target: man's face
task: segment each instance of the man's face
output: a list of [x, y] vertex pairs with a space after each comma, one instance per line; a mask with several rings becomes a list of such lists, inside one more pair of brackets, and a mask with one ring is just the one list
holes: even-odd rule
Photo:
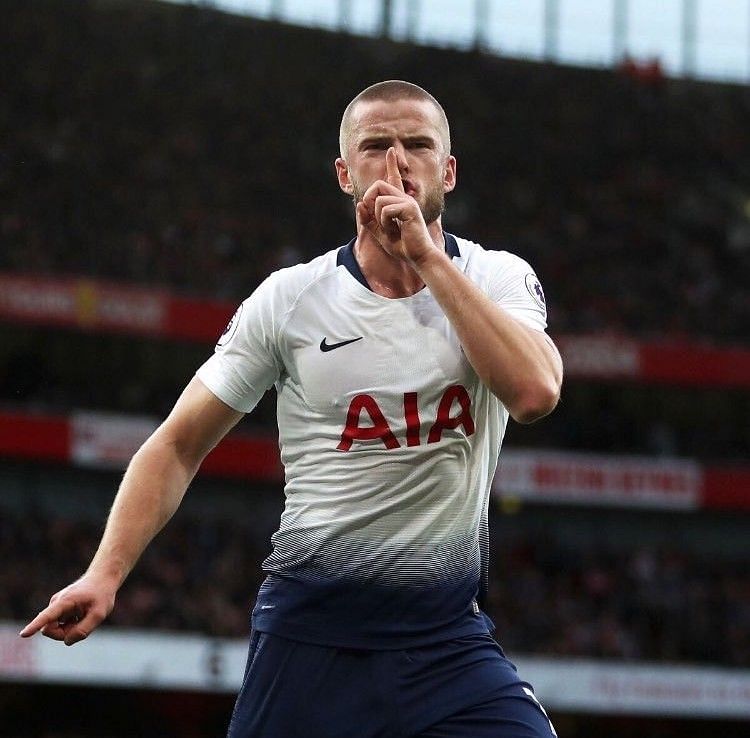
[[434, 106], [427, 101], [403, 99], [394, 101], [373, 101], [359, 102], [353, 110], [346, 157], [337, 159], [336, 166], [339, 183], [343, 191], [353, 196], [356, 202], [360, 202], [368, 187], [378, 179], [386, 180], [385, 153], [390, 146], [395, 147], [405, 192], [416, 200], [428, 225], [439, 219], [444, 207], [444, 195], [455, 187], [456, 159], [446, 154], [440, 130], [440, 116]]

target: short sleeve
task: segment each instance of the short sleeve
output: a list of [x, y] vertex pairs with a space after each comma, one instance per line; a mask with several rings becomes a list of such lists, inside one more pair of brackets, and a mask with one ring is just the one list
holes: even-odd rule
[[220, 399], [235, 410], [246, 413], [252, 410], [267, 390], [279, 379], [283, 367], [278, 346], [278, 326], [285, 312], [275, 282], [275, 275], [271, 275], [240, 305], [218, 341], [214, 353], [196, 372], [199, 379]]
[[496, 303], [521, 323], [537, 330], [544, 331], [547, 326], [547, 318], [546, 301], [541, 284], [536, 274], [529, 264], [521, 258], [506, 252], [500, 252], [494, 260], [493, 266], [489, 274], [488, 294]]

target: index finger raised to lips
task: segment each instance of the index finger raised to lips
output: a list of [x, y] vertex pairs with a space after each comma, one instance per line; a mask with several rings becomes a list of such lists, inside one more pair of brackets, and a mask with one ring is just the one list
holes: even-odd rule
[[386, 179], [388, 183], [396, 187], [402, 192], [404, 192], [404, 188], [398, 166], [398, 162], [396, 152], [394, 147], [390, 147], [386, 153]]

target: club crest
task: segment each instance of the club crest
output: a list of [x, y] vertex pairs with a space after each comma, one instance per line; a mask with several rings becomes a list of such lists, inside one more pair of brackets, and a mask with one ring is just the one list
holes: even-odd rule
[[537, 304], [546, 312], [546, 301], [541, 284], [535, 274], [530, 273], [525, 276], [525, 283], [528, 291]]

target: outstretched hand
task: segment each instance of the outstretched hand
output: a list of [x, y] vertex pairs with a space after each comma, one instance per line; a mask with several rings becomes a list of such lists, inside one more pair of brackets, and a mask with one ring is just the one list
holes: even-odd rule
[[400, 173], [395, 149], [391, 146], [386, 153], [386, 180], [377, 180], [367, 189], [361, 202], [357, 204], [356, 212], [358, 229], [366, 229], [389, 255], [414, 263], [418, 261], [428, 250], [435, 248], [428, 231], [418, 202], [405, 191]]
[[62, 641], [69, 646], [86, 638], [110, 613], [114, 606], [116, 590], [108, 583], [100, 578], [89, 575], [85, 575], [72, 584], [53, 595], [48, 606], [23, 628], [19, 634], [23, 637], [29, 637], [40, 631], [45, 636], [55, 640]]

